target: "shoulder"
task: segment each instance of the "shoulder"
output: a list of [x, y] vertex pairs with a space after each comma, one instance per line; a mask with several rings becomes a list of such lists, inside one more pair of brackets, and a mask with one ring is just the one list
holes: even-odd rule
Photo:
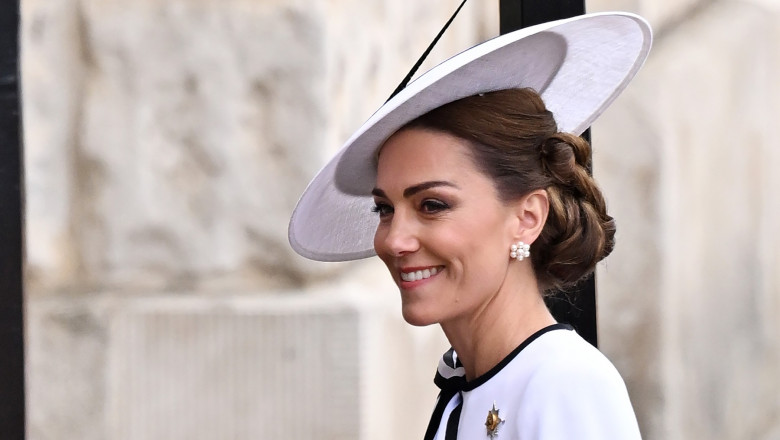
[[619, 373], [607, 358], [573, 331], [553, 331], [539, 339], [539, 345], [530, 344], [528, 352], [529, 359], [534, 365], [528, 377], [522, 405], [519, 409], [524, 431], [529, 432], [521, 438], [546, 439], [568, 438], [591, 439], [639, 439], [639, 433], [635, 417], [625, 385]]
[[535, 344], [530, 345], [527, 353], [535, 367], [530, 379], [531, 384], [538, 386], [549, 386], [555, 383], [559, 387], [571, 385], [584, 379], [601, 383], [615, 385], [625, 390], [623, 381], [613, 364], [598, 350], [573, 331], [555, 331], [545, 335]]

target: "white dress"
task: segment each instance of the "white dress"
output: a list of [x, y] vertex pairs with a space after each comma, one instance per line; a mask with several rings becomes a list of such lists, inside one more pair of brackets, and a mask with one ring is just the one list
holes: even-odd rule
[[618, 372], [605, 356], [581, 337], [568, 325], [556, 324], [540, 330], [525, 341], [490, 371], [471, 381], [465, 381], [465, 371], [452, 349], [443, 355], [434, 382], [442, 389], [424, 439], [447, 440], [455, 439], [526, 440], [641, 440], [635, 415], [624, 383]]

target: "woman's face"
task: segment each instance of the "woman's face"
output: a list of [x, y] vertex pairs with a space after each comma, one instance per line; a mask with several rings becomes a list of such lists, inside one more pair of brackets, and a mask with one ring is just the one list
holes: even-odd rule
[[503, 286], [511, 259], [508, 255], [517, 226], [517, 219], [512, 209], [500, 200], [490, 179], [477, 169], [470, 156], [467, 142], [450, 135], [425, 129], [407, 129], [396, 133], [383, 145], [378, 159], [377, 182], [373, 192], [380, 221], [374, 240], [375, 251], [386, 265], [400, 289], [403, 315], [406, 321], [414, 325], [426, 325], [475, 316]]

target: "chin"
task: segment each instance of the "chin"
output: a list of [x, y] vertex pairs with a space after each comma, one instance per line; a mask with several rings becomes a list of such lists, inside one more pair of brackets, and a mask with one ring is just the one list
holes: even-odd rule
[[402, 315], [405, 321], [411, 325], [421, 327], [439, 323], [439, 319], [424, 312], [419, 310], [415, 310], [411, 307], [402, 306]]

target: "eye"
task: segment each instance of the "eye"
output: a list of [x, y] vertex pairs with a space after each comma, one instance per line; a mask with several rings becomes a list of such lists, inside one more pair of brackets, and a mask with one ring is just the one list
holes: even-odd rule
[[375, 205], [372, 209], [372, 212], [378, 213], [380, 218], [385, 217], [393, 213], [393, 208], [389, 204], [377, 201], [376, 200]]
[[432, 214], [441, 212], [450, 208], [448, 204], [439, 200], [433, 199], [426, 199], [422, 201], [420, 210], [425, 213]]

